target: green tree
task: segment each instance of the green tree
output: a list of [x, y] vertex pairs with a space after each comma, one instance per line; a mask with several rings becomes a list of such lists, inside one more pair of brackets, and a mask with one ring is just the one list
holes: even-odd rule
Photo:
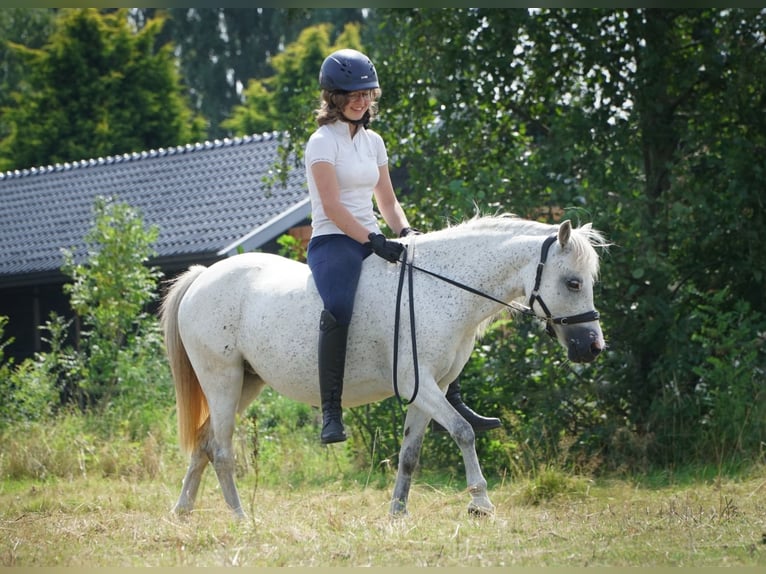
[[41, 49], [10, 43], [10, 47], [26, 68], [25, 80], [17, 85], [12, 104], [3, 109], [3, 119], [9, 133], [0, 141], [0, 168], [21, 168], [181, 144], [200, 137], [203, 125], [187, 105], [170, 44], [155, 49], [155, 38], [164, 24], [160, 17], [151, 21], [137, 34], [129, 25], [126, 10], [103, 14], [95, 9], [73, 9], [60, 11], [51, 39]]
[[243, 135], [271, 130], [286, 131], [298, 142], [304, 141], [315, 128], [313, 110], [319, 105], [318, 71], [325, 57], [333, 51], [342, 47], [361, 49], [360, 28], [359, 24], [348, 24], [333, 42], [332, 38], [333, 26], [329, 24], [318, 24], [304, 29], [296, 40], [269, 60], [275, 73], [268, 77], [252, 79], [244, 93], [244, 103], [233, 108], [230, 118], [223, 121], [222, 125], [236, 135]]
[[[28, 8], [4, 8], [0, 13], [0, 111], [12, 103], [11, 94], [18, 89], [25, 77], [25, 68], [18, 59], [13, 57], [13, 50], [8, 46], [8, 42], [25, 45], [31, 48], [41, 48], [47, 40], [53, 28], [54, 10], [50, 9]], [[4, 116], [0, 112], [0, 139], [9, 133]]]
[[[271, 77], [275, 72], [271, 60], [297, 39], [303, 29], [322, 22], [331, 23], [338, 31], [347, 23], [362, 20], [362, 11], [357, 8], [333, 9], [283, 8], [171, 8], [164, 11], [169, 18], [161, 37], [166, 41], [171, 41], [176, 46], [181, 71], [193, 105], [208, 120], [207, 137], [216, 138], [232, 135], [222, 124], [234, 107], [243, 104], [245, 87], [253, 80]], [[133, 14], [139, 25], [157, 13], [156, 9], [134, 9]], [[253, 132], [272, 131], [276, 127], [269, 125]]]
[[270, 63], [277, 72], [271, 77], [251, 80], [244, 94], [244, 103], [234, 107], [230, 116], [221, 125], [236, 136], [275, 130], [290, 137], [283, 137], [280, 149], [281, 162], [274, 170], [276, 182], [285, 173], [287, 162], [300, 162], [303, 155], [303, 145], [316, 126], [313, 112], [319, 104], [318, 71], [325, 57], [333, 51], [342, 47], [361, 49], [360, 26], [352, 23], [346, 25], [333, 44], [331, 40], [333, 28], [331, 24], [320, 24], [306, 28], [295, 41], [287, 46], [284, 51], [271, 58]]

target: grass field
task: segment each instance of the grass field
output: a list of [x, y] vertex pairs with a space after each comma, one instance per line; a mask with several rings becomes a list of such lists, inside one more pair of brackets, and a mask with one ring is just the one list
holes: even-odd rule
[[[495, 517], [480, 519], [467, 515], [469, 498], [460, 485], [432, 486], [423, 477], [413, 485], [408, 517], [393, 520], [387, 513], [392, 484], [370, 486], [344, 479], [317, 486], [259, 486], [251, 473], [238, 479], [248, 519], [236, 523], [224, 505], [213, 470], [207, 469], [195, 512], [182, 519], [170, 514], [184, 469], [182, 460], [161, 469], [153, 479], [85, 477], [39, 481], [5, 481], [0, 486], [0, 566], [379, 566], [766, 566], [766, 473], [753, 472], [741, 479], [684, 479], [656, 487], [645, 481], [593, 481], [552, 473], [548, 481], [539, 479], [496, 484], [489, 493], [496, 507]], [[547, 487], [553, 490], [540, 498], [534, 493]]]

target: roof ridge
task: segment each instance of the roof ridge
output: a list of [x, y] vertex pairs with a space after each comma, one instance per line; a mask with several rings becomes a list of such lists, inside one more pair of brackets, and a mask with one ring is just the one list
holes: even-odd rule
[[4, 180], [64, 171], [75, 169], [132, 161], [138, 161], [143, 159], [167, 156], [216, 148], [228, 147], [256, 142], [268, 141], [276, 139], [280, 135], [280, 131], [275, 131], [228, 138], [209, 140], [164, 148], [146, 150], [103, 157], [84, 159], [78, 161], [58, 163], [51, 165], [11, 170], [0, 172], [0, 181]]

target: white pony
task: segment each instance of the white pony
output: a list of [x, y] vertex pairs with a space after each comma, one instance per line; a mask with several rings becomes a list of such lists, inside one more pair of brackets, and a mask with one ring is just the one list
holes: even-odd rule
[[[460, 225], [400, 240], [407, 245], [407, 266], [415, 268], [412, 279], [416, 345], [413, 349], [409, 320], [402, 320], [398, 335], [398, 391], [405, 400], [415, 395], [407, 410], [397, 475], [390, 510], [393, 515], [406, 513], [408, 493], [428, 422], [432, 418], [445, 427], [462, 451], [471, 501], [468, 508], [471, 513], [489, 514], [494, 511], [475, 450], [474, 431], [445, 398], [446, 386], [459, 375], [470, 356], [477, 336], [493, 316], [523, 296], [529, 301], [524, 311], [545, 321], [574, 362], [591, 362], [606, 347], [593, 302], [593, 286], [600, 266], [595, 247], [606, 245], [601, 235], [588, 224], [574, 229], [568, 220], [557, 227], [508, 216], [477, 217]], [[306, 264], [271, 254], [247, 252], [218, 262], [209, 267], [194, 266], [176, 279], [163, 300], [161, 316], [167, 351], [175, 383], [180, 443], [192, 456], [174, 512], [191, 512], [206, 463], [213, 463], [225, 500], [237, 516], [245, 516], [234, 480], [235, 457], [232, 442], [236, 414], [244, 410], [267, 385], [289, 398], [316, 406], [320, 404], [317, 361], [318, 321], [323, 305]], [[393, 396], [394, 328], [401, 263], [393, 264], [373, 255], [364, 261], [349, 335], [342, 406], [353, 407]], [[401, 297], [401, 317], [410, 317], [409, 297]], [[418, 363], [417, 378], [413, 367], [415, 355]]]

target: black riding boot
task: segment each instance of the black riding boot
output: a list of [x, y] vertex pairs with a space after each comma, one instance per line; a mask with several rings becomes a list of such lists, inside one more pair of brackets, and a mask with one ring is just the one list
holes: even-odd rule
[[[448, 386], [446, 393], [446, 397], [450, 403], [469, 424], [473, 427], [474, 431], [479, 432], [485, 431], [500, 427], [501, 423], [500, 419], [492, 417], [485, 417], [478, 414], [465, 404], [462, 400], [459, 379], [457, 379]], [[436, 431], [447, 431], [444, 427], [435, 421], [432, 421], [432, 428]]]
[[326, 444], [345, 441], [347, 437], [343, 425], [341, 403], [345, 366], [348, 326], [338, 325], [334, 316], [328, 310], [323, 310], [320, 319], [320, 328], [318, 350], [318, 360], [321, 406], [323, 418], [323, 425], [321, 433], [321, 443]]

